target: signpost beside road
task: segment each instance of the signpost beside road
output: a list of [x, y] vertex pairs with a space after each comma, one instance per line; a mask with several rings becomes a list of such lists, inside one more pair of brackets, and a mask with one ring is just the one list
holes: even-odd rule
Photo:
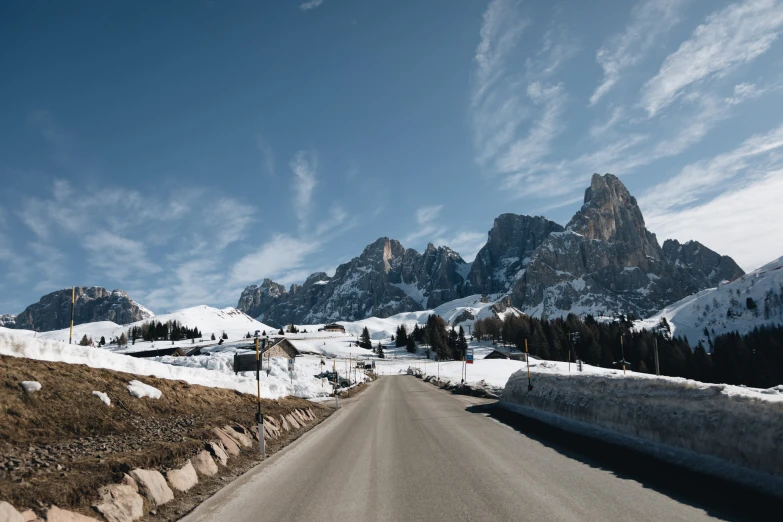
[[473, 364], [474, 362], [474, 353], [472, 348], [468, 348], [466, 354], [466, 363], [469, 364]]

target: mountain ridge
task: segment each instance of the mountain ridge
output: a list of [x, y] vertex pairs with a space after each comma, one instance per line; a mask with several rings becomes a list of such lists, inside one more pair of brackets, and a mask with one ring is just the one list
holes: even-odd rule
[[291, 285], [290, 290], [266, 278], [260, 286], [251, 285], [242, 292], [237, 308], [270, 324], [311, 323], [362, 319], [372, 315], [383, 318], [398, 313], [432, 309], [447, 301], [476, 294], [509, 294], [512, 305], [534, 315], [564, 315], [570, 312], [584, 313], [611, 312], [649, 315], [690, 294], [745, 274], [729, 256], [722, 256], [696, 241], [681, 243], [668, 239], [662, 248], [654, 234], [647, 229], [638, 203], [619, 178], [611, 174], [593, 174], [582, 205], [565, 227], [543, 217], [505, 213], [495, 218], [486, 243], [471, 264], [465, 263], [458, 253], [447, 247], [429, 244], [422, 255], [413, 249], [405, 249], [399, 241], [383, 236], [366, 247], [361, 255], [339, 266], [333, 278], [322, 272], [311, 275], [303, 285]]

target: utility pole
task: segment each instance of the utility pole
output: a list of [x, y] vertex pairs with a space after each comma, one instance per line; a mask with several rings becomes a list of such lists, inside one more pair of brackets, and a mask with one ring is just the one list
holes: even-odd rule
[[72, 299], [71, 314], [70, 325], [69, 344], [72, 344], [73, 331], [74, 321], [75, 296], [75, 287], [72, 286]]
[[626, 362], [624, 356], [624, 350], [623, 335], [622, 332], [620, 336], [621, 346], [622, 366], [623, 366], [624, 376], [626, 373]]
[[526, 337], [525, 339], [525, 350], [527, 366], [528, 380], [529, 381], [528, 388], [528, 392], [532, 391], [533, 387], [531, 380], [530, 368], [529, 361], [528, 341]]
[[658, 347], [657, 342], [657, 333], [654, 338], [654, 350], [655, 366], [656, 376], [660, 376], [659, 363]]
[[259, 348], [259, 340], [257, 336], [255, 339], [256, 361], [257, 394], [257, 410], [256, 417], [260, 447], [260, 452], [262, 456], [265, 454], [265, 442], [263, 426], [263, 420], [261, 408], [260, 385], [260, 374], [262, 362], [261, 359], [261, 354]]
[[337, 387], [337, 381], [336, 362], [336, 358], [333, 362], [334, 380], [334, 386], [335, 404], [335, 408], [338, 409], [339, 407], [339, 401]]
[[577, 341], [580, 337], [578, 332], [573, 332], [573, 333], [569, 331], [568, 335], [569, 339], [568, 361], [569, 365], [569, 373], [571, 370], [570, 371], [571, 363], [571, 351], [573, 350], [573, 346], [576, 339]]

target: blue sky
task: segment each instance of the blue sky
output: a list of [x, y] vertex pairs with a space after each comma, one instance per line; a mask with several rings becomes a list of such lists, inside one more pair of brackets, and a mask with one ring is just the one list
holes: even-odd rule
[[76, 284], [121, 288], [157, 312], [198, 304], [235, 305], [242, 288], [267, 277], [289, 285], [318, 270], [330, 272], [378, 237], [390, 236], [419, 251], [429, 242], [449, 245], [471, 261], [498, 213], [540, 214], [564, 224], [579, 207], [592, 172], [617, 174], [638, 198], [649, 227], [660, 238], [695, 239], [734, 258], [748, 271], [783, 254], [783, 0], [491, 1], [374, 2], [343, 0], [264, 2], [4, 2], [0, 8], [0, 294], [0, 313], [17, 313], [44, 293]]

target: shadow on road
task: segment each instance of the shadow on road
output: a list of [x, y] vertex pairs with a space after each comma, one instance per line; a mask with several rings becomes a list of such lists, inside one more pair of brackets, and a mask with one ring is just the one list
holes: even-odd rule
[[523, 415], [503, 409], [495, 403], [482, 405], [471, 406], [465, 409], [470, 412], [483, 414], [514, 429], [526, 436], [570, 458], [610, 472], [619, 478], [638, 481], [642, 486], [656, 491], [682, 503], [702, 509], [712, 516], [731, 521], [758, 520], [781, 520], [781, 501], [741, 485], [662, 461], [647, 455], [597, 439], [583, 436]]

